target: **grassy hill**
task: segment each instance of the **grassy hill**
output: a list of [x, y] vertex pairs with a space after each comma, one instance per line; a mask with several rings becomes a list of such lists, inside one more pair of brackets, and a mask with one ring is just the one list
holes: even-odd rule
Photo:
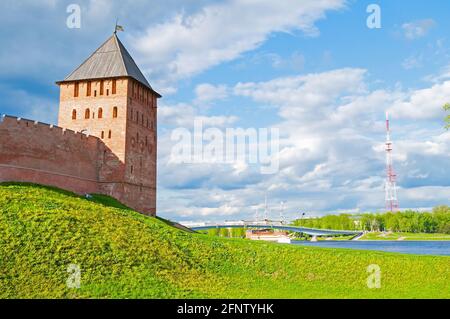
[[[214, 237], [182, 231], [159, 219], [145, 217], [104, 196], [96, 196], [90, 201], [68, 192], [34, 185], [12, 184], [0, 184], [0, 298], [206, 298], [210, 297], [225, 298], [409, 298], [421, 297], [450, 298], [450, 257], [419, 256], [361, 251], [292, 246]], [[382, 270], [381, 289], [367, 289], [367, 267], [371, 264], [378, 264]], [[65, 283], [69, 276], [67, 269], [70, 264], [77, 264], [81, 269], [81, 289], [68, 289]]]

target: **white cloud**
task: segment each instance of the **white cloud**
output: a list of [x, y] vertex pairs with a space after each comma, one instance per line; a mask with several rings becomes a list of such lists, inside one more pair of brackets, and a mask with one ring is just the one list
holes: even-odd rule
[[429, 88], [412, 91], [406, 99], [397, 100], [390, 109], [390, 113], [396, 118], [401, 118], [423, 120], [431, 120], [429, 119], [439, 120], [443, 115], [442, 106], [450, 100], [450, 81], [444, 81], [446, 82], [436, 84]]
[[311, 74], [293, 77], [278, 78], [267, 82], [253, 83], [238, 83], [233, 90], [236, 95], [250, 97], [258, 102], [262, 102], [271, 103], [280, 107], [280, 114], [283, 118], [291, 120], [299, 120], [303, 121], [308, 120], [332, 109], [340, 97], [346, 94], [356, 94], [365, 91], [365, 86], [363, 78], [366, 71], [362, 69], [342, 69], [316, 74]]
[[231, 125], [237, 121], [239, 117], [233, 116], [225, 116], [221, 115], [215, 116], [209, 116], [201, 114], [196, 108], [191, 105], [183, 103], [179, 103], [174, 105], [166, 105], [162, 104], [158, 109], [158, 122], [162, 125], [167, 125], [171, 126], [180, 127], [191, 128], [194, 124], [194, 120], [201, 120], [204, 127], [210, 126], [223, 128]]
[[419, 20], [406, 23], [402, 24], [402, 29], [406, 38], [411, 40], [423, 37], [436, 25], [435, 21], [432, 19], [422, 19], [424, 20]]
[[214, 85], [207, 83], [206, 83], [198, 85], [195, 89], [196, 97], [197, 102], [207, 102], [220, 100], [225, 99], [228, 95], [228, 90], [227, 86], [223, 85], [214, 86]]
[[176, 79], [192, 76], [220, 63], [235, 59], [245, 52], [253, 50], [262, 44], [272, 32], [289, 32], [297, 30], [301, 30], [307, 35], [313, 36], [319, 34], [313, 23], [324, 17], [326, 11], [344, 8], [345, 0], [304, 0], [300, 2], [296, 0], [284, 0], [280, 3], [269, 0], [230, 0], [219, 4], [213, 4], [204, 7], [198, 12], [190, 15], [182, 13], [177, 14], [170, 20], [149, 27], [143, 35], [134, 37], [132, 42], [136, 50], [141, 53], [141, 59], [151, 73], [169, 76]]
[[403, 61], [402, 66], [405, 70], [417, 69], [418, 68], [422, 67], [422, 63], [423, 57], [421, 56], [410, 56]]

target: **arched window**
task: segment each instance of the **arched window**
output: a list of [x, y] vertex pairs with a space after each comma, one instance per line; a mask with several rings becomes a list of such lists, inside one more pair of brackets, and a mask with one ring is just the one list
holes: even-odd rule
[[91, 91], [92, 85], [90, 81], [88, 82], [87, 83], [87, 89], [86, 94], [87, 96], [91, 96]]
[[112, 133], [110, 129], [109, 131], [108, 136], [109, 140], [112, 136]]
[[77, 114], [76, 110], [74, 109], [72, 112], [72, 120], [76, 120]]
[[113, 78], [112, 83], [112, 94], [116, 94], [117, 83], [115, 78], [114, 80]]
[[74, 84], [74, 97], [78, 97], [79, 95], [79, 84], [78, 82]]
[[118, 109], [119, 108], [115, 107], [113, 109], [113, 118], [117, 118], [118, 116]]
[[90, 111], [91, 110], [87, 109], [85, 111], [85, 119], [89, 119], [90, 117]]
[[99, 108], [98, 111], [98, 119], [101, 119], [103, 116], [103, 112], [102, 108]]

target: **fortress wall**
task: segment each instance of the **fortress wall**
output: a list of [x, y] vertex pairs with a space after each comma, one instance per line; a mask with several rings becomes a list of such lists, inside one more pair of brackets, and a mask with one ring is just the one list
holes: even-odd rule
[[117, 199], [129, 207], [135, 210], [148, 215], [156, 215], [156, 187], [148, 187], [136, 185], [128, 183], [99, 183], [100, 193], [113, 197]]
[[6, 116], [1, 119], [0, 126], [0, 182], [7, 181], [16, 181], [31, 182], [55, 186], [79, 193], [98, 193], [98, 165], [99, 143], [98, 138], [53, 126], [29, 120]]
[[155, 215], [156, 199], [156, 188], [131, 184], [123, 181], [124, 165], [116, 155], [98, 138], [58, 127], [15, 117], [6, 116], [0, 118], [0, 182], [16, 181], [21, 182], [28, 182], [54, 186], [81, 194], [96, 193], [112, 196], [131, 208], [143, 213], [151, 215]]

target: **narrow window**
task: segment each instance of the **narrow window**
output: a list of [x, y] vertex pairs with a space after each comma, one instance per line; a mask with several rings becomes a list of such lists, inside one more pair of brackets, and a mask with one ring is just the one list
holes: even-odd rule
[[148, 138], [146, 135], [145, 142], [145, 146], [149, 145], [148, 144]]
[[111, 139], [112, 135], [111, 129], [110, 131], [109, 129], [108, 138]]
[[133, 110], [131, 107], [131, 111], [130, 115], [131, 113], [131, 118], [129, 119], [133, 120]]
[[136, 121], [138, 124], [139, 120], [139, 113], [140, 112], [136, 111]]
[[115, 107], [113, 109], [113, 118], [117, 118], [118, 116], [118, 109], [119, 108]]
[[138, 146], [139, 144], [139, 133], [137, 133], [136, 138]]
[[78, 97], [79, 95], [79, 84], [78, 82], [74, 84], [74, 97]]
[[131, 174], [133, 174], [133, 165], [131, 165]]
[[103, 111], [102, 108], [99, 108], [98, 113], [98, 119], [102, 119], [103, 115]]
[[97, 90], [94, 90], [94, 97], [98, 96], [97, 95]]
[[144, 114], [142, 114], [141, 117], [141, 125], [144, 125]]
[[109, 89], [106, 90], [106, 95], [109, 96]]
[[89, 119], [90, 117], [90, 111], [91, 110], [87, 109], [85, 111], [85, 119]]
[[87, 83], [87, 87], [86, 96], [91, 96], [91, 86], [92, 86], [90, 81], [88, 82]]
[[77, 114], [76, 110], [74, 109], [72, 112], [72, 120], [76, 120]]
[[116, 94], [117, 87], [117, 83], [116, 79], [113, 79], [112, 82], [112, 93], [113, 95]]
[[147, 117], [146, 122], [146, 127], [149, 128], [149, 121]]
[[101, 134], [101, 139], [104, 139], [104, 131], [102, 131]]
[[104, 82], [102, 79], [100, 82], [100, 95], [103, 95], [104, 93]]

